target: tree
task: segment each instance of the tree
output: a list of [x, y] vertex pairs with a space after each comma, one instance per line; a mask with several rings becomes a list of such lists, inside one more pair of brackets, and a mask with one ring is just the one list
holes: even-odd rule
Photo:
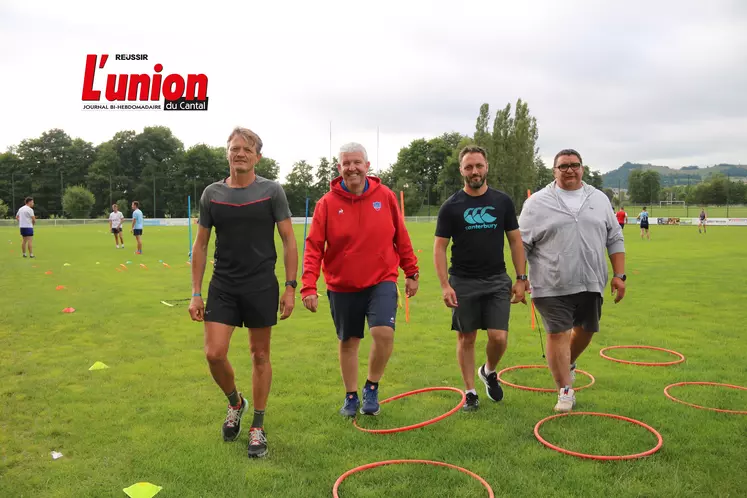
[[8, 215], [9, 210], [8, 206], [4, 203], [2, 199], [0, 199], [0, 219], [5, 219]]
[[[301, 216], [305, 214], [305, 206], [306, 198], [312, 192], [313, 186], [313, 167], [304, 160], [294, 163], [291, 171], [287, 177], [284, 185], [283, 185], [291, 212], [295, 216]], [[309, 215], [313, 212], [314, 203], [310, 201], [309, 208]]]
[[[128, 217], [130, 212], [131, 205], [130, 204], [126, 199], [123, 198], [116, 201], [115, 202], [117, 205], [120, 212], [122, 212], [123, 216]], [[111, 211], [110, 209], [109, 212]]]
[[534, 184], [535, 186], [533, 192], [540, 190], [552, 182], [553, 182], [554, 178], [553, 169], [546, 167], [543, 160], [539, 157], [535, 160], [536, 178]]
[[335, 179], [338, 175], [336, 165], [337, 162], [336, 157], [334, 163], [329, 162], [326, 157], [321, 157], [316, 170], [316, 178], [317, 180], [313, 187], [314, 193], [314, 198], [317, 200], [329, 190], [331, 181]]
[[258, 175], [270, 180], [277, 180], [279, 173], [279, 166], [275, 160], [268, 157], [262, 157], [259, 162], [255, 166], [255, 173]]
[[598, 189], [602, 190], [603, 186], [603, 180], [602, 176], [600, 172], [596, 170], [592, 170], [588, 165], [585, 165], [582, 180], [586, 183]]
[[68, 213], [74, 218], [80, 219], [83, 218], [88, 218], [95, 203], [95, 198], [92, 192], [91, 192], [84, 187], [79, 185], [77, 186], [70, 186], [65, 191], [62, 202], [64, 211]]
[[640, 204], [647, 204], [659, 201], [661, 186], [661, 178], [659, 173], [654, 170], [644, 170], [638, 169], [630, 172], [628, 179], [628, 193], [632, 202]]
[[610, 201], [612, 204], [615, 197], [615, 195], [614, 191], [610, 188], [604, 188], [603, 191]]

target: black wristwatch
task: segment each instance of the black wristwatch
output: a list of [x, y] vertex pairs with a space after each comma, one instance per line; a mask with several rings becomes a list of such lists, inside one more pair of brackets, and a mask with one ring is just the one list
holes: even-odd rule
[[613, 278], [618, 278], [625, 282], [627, 277], [626, 278], [626, 274], [614, 274]]
[[293, 281], [286, 281], [285, 283], [285, 287], [290, 286], [294, 289], [298, 288], [297, 287], [297, 281], [295, 280], [291, 280]]
[[405, 277], [408, 279], [411, 279], [417, 281], [419, 277], [419, 272], [417, 272], [410, 276]]
[[521, 281], [527, 281], [528, 279], [527, 275], [517, 275], [516, 278], [516, 280]]

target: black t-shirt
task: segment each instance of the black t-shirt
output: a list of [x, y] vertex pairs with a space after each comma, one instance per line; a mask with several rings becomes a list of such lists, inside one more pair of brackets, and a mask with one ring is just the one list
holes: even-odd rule
[[245, 188], [232, 188], [225, 183], [225, 179], [214, 183], [205, 188], [200, 201], [199, 224], [206, 228], [215, 228], [216, 234], [214, 271], [211, 284], [226, 292], [250, 290], [255, 291], [265, 290], [277, 283], [275, 275], [276, 254], [274, 232], [276, 223], [291, 217], [286, 195], [282, 187], [276, 182], [257, 176], [255, 181]]
[[504, 233], [519, 229], [514, 205], [509, 196], [503, 192], [490, 187], [483, 195], [474, 197], [461, 190], [447, 199], [439, 210], [435, 236], [452, 239], [452, 255], [449, 273], [453, 275], [472, 278], [499, 275], [506, 271], [504, 256]]

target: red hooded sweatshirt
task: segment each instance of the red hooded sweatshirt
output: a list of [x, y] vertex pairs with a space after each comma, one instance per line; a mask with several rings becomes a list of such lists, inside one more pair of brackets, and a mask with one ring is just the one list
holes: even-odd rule
[[398, 281], [398, 267], [402, 268], [406, 276], [411, 276], [418, 272], [417, 260], [397, 202], [396, 195], [376, 177], [367, 176], [369, 187], [362, 195], [358, 196], [343, 189], [341, 176], [330, 182], [331, 191], [325, 194], [316, 204], [304, 254], [301, 294], [302, 298], [317, 293], [317, 282], [322, 261], [327, 290], [341, 292], [352, 292], [359, 291], [385, 281]]

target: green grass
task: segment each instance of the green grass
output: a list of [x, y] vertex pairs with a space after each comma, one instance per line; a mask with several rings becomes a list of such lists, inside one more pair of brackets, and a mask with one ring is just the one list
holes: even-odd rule
[[[747, 485], [747, 417], [699, 410], [668, 400], [663, 387], [679, 381], [712, 381], [747, 386], [744, 324], [747, 281], [745, 250], [747, 231], [740, 227], [714, 227], [701, 237], [695, 227], [652, 227], [652, 241], [642, 241], [634, 231], [627, 232], [628, 288], [626, 299], [616, 306], [606, 294], [601, 331], [578, 364], [596, 377], [596, 385], [577, 393], [577, 410], [619, 414], [645, 422], [661, 432], [665, 442], [660, 452], [641, 460], [613, 462], [586, 461], [542, 447], [532, 434], [535, 423], [552, 413], [555, 395], [504, 388], [505, 400], [492, 404], [477, 381], [482, 404], [478, 413], [457, 414], [418, 430], [388, 435], [367, 434], [356, 429], [337, 414], [343, 395], [336, 350], [337, 342], [325, 297], [317, 314], [306, 312], [298, 298], [293, 316], [273, 329], [273, 384], [265, 421], [270, 447], [269, 457], [256, 462], [246, 458], [247, 432], [234, 444], [223, 443], [219, 435], [227, 401], [212, 380], [203, 353], [203, 325], [189, 321], [186, 306], [166, 307], [160, 301], [190, 295], [187, 228], [147, 228], [144, 256], [133, 256], [132, 237], [127, 234], [127, 250], [116, 250], [104, 226], [39, 227], [36, 237], [36, 260], [21, 259], [17, 229], [0, 228], [0, 290], [3, 296], [0, 330], [0, 496], [91, 497], [125, 496], [121, 489], [144, 480], [164, 487], [158, 496], [330, 497], [335, 479], [357, 465], [390, 459], [434, 459], [466, 468], [487, 479], [497, 496], [744, 496]], [[381, 385], [381, 398], [428, 386], [463, 386], [455, 357], [455, 340], [432, 266], [433, 224], [409, 224], [422, 267], [420, 292], [411, 302], [410, 324], [400, 312], [394, 352]], [[455, 470], [418, 465], [377, 468], [348, 478], [339, 489], [343, 497], [488, 496], [476, 481]], [[653, 447], [656, 439], [642, 428], [616, 420], [580, 416], [555, 419], [543, 425], [542, 436], [569, 449], [594, 453], [637, 453]], [[460, 401], [456, 393], [432, 392], [384, 404], [379, 418], [358, 420], [366, 428], [388, 428], [420, 422], [446, 412]], [[599, 357], [600, 347], [624, 344], [652, 345], [682, 352], [688, 361], [672, 367], [641, 367], [613, 362]], [[508, 350], [500, 366], [543, 363], [537, 332], [531, 330], [527, 306], [512, 307]], [[747, 391], [697, 386], [673, 388], [672, 394], [691, 403], [747, 411]], [[251, 391], [251, 366], [245, 329], [234, 334], [230, 355], [241, 391]], [[548, 370], [511, 371], [505, 378], [526, 385], [552, 387]], [[613, 350], [615, 358], [668, 362], [673, 356], [659, 352]], [[370, 337], [362, 343], [360, 377], [365, 378]], [[104, 361], [110, 369], [88, 372], [94, 361]], [[482, 359], [486, 338], [482, 331], [476, 345]], [[61, 451], [65, 457], [53, 461], [50, 451]], [[69, 305], [77, 310], [72, 315], [60, 312]], [[295, 226], [300, 245], [304, 226]], [[127, 272], [115, 269], [130, 259]], [[277, 274], [283, 278], [281, 256]]]

